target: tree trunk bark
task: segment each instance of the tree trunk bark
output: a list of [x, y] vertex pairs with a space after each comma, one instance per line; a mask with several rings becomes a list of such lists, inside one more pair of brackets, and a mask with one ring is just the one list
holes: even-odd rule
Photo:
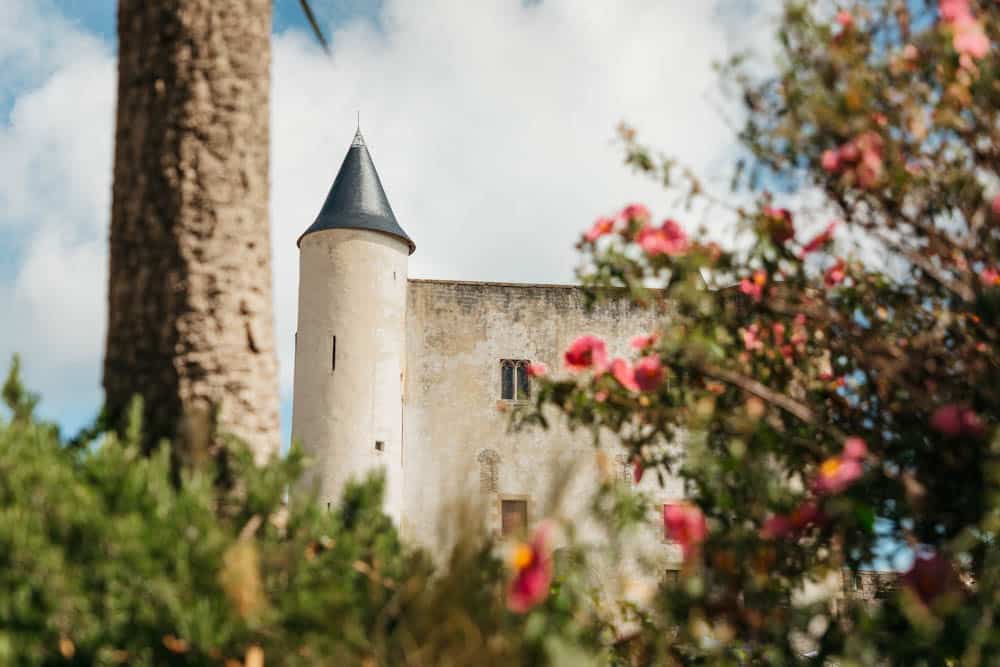
[[191, 440], [192, 429], [217, 415], [220, 429], [247, 440], [259, 462], [279, 449], [277, 362], [274, 335], [269, 230], [269, 91], [271, 0], [120, 0], [118, 10], [119, 66], [113, 196], [110, 238], [109, 315], [104, 374], [107, 416], [119, 424], [133, 395], [143, 397], [146, 447], [164, 437]]

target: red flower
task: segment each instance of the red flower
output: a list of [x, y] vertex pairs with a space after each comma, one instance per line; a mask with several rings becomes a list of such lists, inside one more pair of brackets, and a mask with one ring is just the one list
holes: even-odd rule
[[639, 387], [636, 381], [634, 372], [631, 366], [624, 359], [616, 358], [611, 362], [610, 369], [612, 374], [619, 383], [625, 388], [631, 391], [639, 391]]
[[526, 367], [527, 374], [531, 377], [544, 377], [548, 371], [547, 367], [544, 363], [538, 362], [531, 362]]
[[658, 334], [654, 333], [646, 335], [639, 335], [634, 337], [629, 341], [632, 348], [639, 350], [644, 350], [654, 345], [658, 339]]
[[845, 263], [842, 259], [838, 258], [837, 262], [826, 271], [824, 275], [824, 284], [829, 288], [836, 286], [844, 280], [846, 274], [845, 267]]
[[840, 10], [836, 16], [836, 22], [845, 30], [846, 30], [852, 27], [854, 22], [851, 14], [846, 10]]
[[644, 465], [642, 457], [637, 455], [632, 459], [633, 467], [633, 479], [636, 484], [640, 483], [644, 473]]
[[633, 369], [634, 381], [642, 391], [654, 391], [662, 384], [664, 376], [664, 369], [660, 357], [656, 355], [649, 355], [639, 360], [635, 365]]
[[664, 221], [659, 228], [645, 227], [639, 231], [636, 240], [647, 254], [653, 256], [661, 254], [665, 254], [673, 256], [685, 253], [688, 248], [688, 240], [686, 234], [676, 221], [669, 219]]
[[665, 537], [680, 544], [684, 559], [687, 560], [695, 554], [707, 535], [707, 526], [705, 518], [699, 507], [687, 503], [668, 503], [663, 506], [663, 520]]
[[565, 364], [569, 370], [577, 372], [592, 368], [598, 372], [603, 372], [607, 366], [607, 353], [604, 341], [596, 336], [585, 335], [576, 339], [565, 352], [564, 357]]
[[833, 221], [819, 234], [805, 244], [800, 252], [800, 258], [803, 258], [809, 254], [821, 248], [831, 241], [833, 237], [833, 233], [838, 223], [837, 221]]
[[809, 527], [823, 522], [825, 518], [822, 512], [814, 501], [809, 500], [804, 502], [789, 515], [775, 515], [764, 521], [759, 533], [761, 538], [770, 540], [789, 537], [796, 537]]
[[981, 281], [989, 286], [993, 286], [1000, 285], [1000, 271], [991, 267], [981, 271], [979, 275]]
[[763, 294], [763, 289], [767, 282], [768, 277], [766, 272], [762, 270], [758, 270], [753, 274], [752, 279], [742, 279], [740, 285], [740, 291], [749, 296], [756, 302], [761, 302]]
[[941, 407], [936, 410], [931, 419], [931, 426], [946, 437], [953, 438], [964, 436], [975, 438], [982, 438], [985, 433], [985, 427], [980, 417], [972, 410], [956, 404], [951, 404]]
[[821, 167], [826, 171], [830, 173], [834, 173], [838, 171], [840, 166], [840, 157], [838, 151], [830, 149], [826, 149], [821, 156]]
[[651, 215], [648, 209], [643, 204], [630, 204], [623, 209], [620, 216], [626, 222], [633, 220], [640, 223], [645, 224], [651, 219]]
[[607, 217], [602, 217], [597, 220], [590, 229], [586, 232], [585, 237], [586, 241], [593, 242], [602, 236], [609, 234], [614, 230], [615, 220]]
[[992, 199], [991, 204], [991, 212], [994, 219], [1000, 220], [1000, 193]]
[[922, 552], [918, 551], [915, 555], [914, 561], [910, 569], [900, 577], [901, 585], [914, 593], [925, 604], [931, 604], [936, 598], [945, 593], [960, 590], [961, 584], [954, 566], [946, 557], [937, 552]]
[[514, 545], [510, 559], [510, 566], [514, 573], [507, 590], [507, 606], [513, 612], [523, 614], [546, 599], [552, 579], [553, 569], [549, 539], [550, 525], [545, 521], [536, 530], [530, 544], [521, 543]]

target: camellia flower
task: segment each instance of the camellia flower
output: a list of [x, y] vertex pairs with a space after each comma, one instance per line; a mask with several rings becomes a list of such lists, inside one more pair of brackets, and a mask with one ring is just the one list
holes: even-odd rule
[[653, 256], [661, 254], [665, 254], [673, 256], [685, 253], [688, 248], [688, 240], [686, 234], [677, 222], [671, 219], [666, 219], [659, 228], [646, 226], [638, 232], [636, 240], [647, 254]]
[[649, 355], [639, 360], [635, 365], [633, 369], [634, 381], [642, 391], [655, 391], [662, 384], [664, 377], [664, 370], [660, 357], [656, 355]]
[[526, 373], [531, 377], [544, 377], [548, 371], [546, 364], [539, 362], [533, 362], [526, 365]]
[[788, 537], [796, 537], [809, 527], [821, 523], [825, 520], [825, 516], [814, 501], [807, 500], [789, 514], [772, 516], [763, 523], [759, 533], [762, 539], [780, 539]]
[[969, 5], [969, 0], [939, 0], [939, 15], [942, 21], [947, 23], [951, 23], [972, 17], [971, 9]]
[[956, 404], [950, 404], [938, 408], [934, 413], [931, 419], [931, 426], [936, 430], [947, 437], [954, 438], [962, 436], [980, 438], [985, 434], [985, 427], [980, 417], [972, 410]]
[[837, 150], [827, 149], [821, 154], [821, 166], [826, 172], [834, 173], [838, 171], [840, 166], [840, 158]]
[[767, 282], [768, 277], [766, 271], [758, 270], [753, 274], [752, 279], [742, 279], [740, 285], [740, 291], [749, 296], [756, 302], [761, 302], [763, 294], [763, 289]]
[[695, 554], [707, 535], [707, 524], [701, 509], [689, 503], [668, 503], [663, 506], [663, 521], [665, 534], [667, 538], [680, 544], [684, 559], [687, 560]]
[[836, 16], [836, 22], [845, 30], [846, 30], [852, 27], [854, 22], [852, 15], [846, 10], [840, 10]]
[[830, 457], [821, 464], [813, 484], [814, 491], [821, 495], [837, 494], [843, 491], [854, 483], [863, 473], [863, 462], [868, 456], [867, 446], [862, 439], [854, 437], [845, 440], [843, 452], [838, 456]]
[[837, 221], [833, 221], [819, 234], [805, 244], [800, 252], [800, 258], [803, 258], [809, 254], [823, 247], [833, 239], [833, 233], [838, 223]]
[[611, 362], [610, 369], [612, 374], [619, 383], [625, 388], [631, 391], [639, 391], [639, 387], [636, 381], [634, 372], [631, 366], [624, 359], [616, 358]]
[[651, 215], [648, 209], [643, 204], [630, 204], [623, 209], [620, 215], [623, 220], [627, 222], [633, 220], [640, 223], [645, 224], [651, 219]]
[[513, 612], [522, 614], [544, 601], [548, 595], [553, 573], [553, 567], [549, 537], [551, 526], [547, 521], [538, 526], [530, 543], [517, 543], [512, 547], [509, 559], [509, 564], [513, 574], [507, 590], [507, 606]]
[[600, 217], [586, 233], [585, 236], [586, 241], [591, 242], [595, 242], [597, 239], [614, 231], [615, 221], [614, 219], [606, 217]]
[[633, 469], [633, 481], [637, 484], [641, 482], [644, 472], [644, 465], [642, 457], [637, 455], [632, 459]]
[[576, 339], [565, 352], [564, 357], [565, 364], [569, 370], [577, 372], [592, 368], [598, 372], [603, 372], [607, 367], [607, 354], [605, 342], [598, 337], [591, 335], [585, 335]]
[[924, 550], [918, 550], [914, 557], [914, 561], [910, 569], [900, 576], [900, 582], [904, 589], [911, 591], [924, 605], [929, 605], [942, 594], [960, 590], [961, 584], [953, 564], [943, 555], [936, 551]]
[[836, 286], [844, 280], [846, 274], [845, 267], [845, 263], [843, 259], [838, 258], [837, 262], [826, 271], [824, 275], [824, 284], [829, 288]]
[[977, 59], [984, 58], [990, 51], [990, 41], [983, 28], [979, 22], [970, 19], [965, 21], [954, 24], [955, 33], [953, 39], [953, 47], [958, 53]]
[[772, 324], [772, 331], [774, 339], [774, 344], [780, 346], [784, 343], [784, 336], [786, 328], [784, 324], [780, 322], [776, 322]]
[[654, 345], [658, 339], [658, 335], [655, 333], [645, 335], [639, 335], [631, 338], [630, 343], [631, 347], [638, 350], [644, 350]]
[[1000, 271], [992, 267], [982, 270], [979, 274], [980, 279], [985, 285], [992, 286], [1000, 285]]
[[991, 212], [994, 219], [1000, 220], [1000, 193], [992, 199], [991, 204]]
[[763, 349], [763, 341], [758, 337], [759, 327], [757, 324], [753, 324], [745, 329], [741, 329], [741, 333], [746, 351], [753, 351]]

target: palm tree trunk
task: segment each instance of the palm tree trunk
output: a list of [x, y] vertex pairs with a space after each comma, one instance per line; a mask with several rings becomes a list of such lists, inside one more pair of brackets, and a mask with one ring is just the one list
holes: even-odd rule
[[190, 439], [193, 427], [216, 414], [221, 428], [248, 441], [259, 461], [277, 450], [279, 441], [277, 364], [274, 339], [268, 208], [269, 184], [269, 91], [271, 0], [120, 0], [118, 10], [119, 68], [112, 214], [110, 236], [109, 312], [104, 374], [107, 416], [119, 423], [133, 395], [143, 396], [147, 446], [164, 437]]

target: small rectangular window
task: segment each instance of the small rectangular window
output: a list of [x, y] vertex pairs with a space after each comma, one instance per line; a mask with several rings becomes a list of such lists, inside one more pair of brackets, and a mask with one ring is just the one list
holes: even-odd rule
[[331, 355], [331, 371], [335, 371], [336, 363], [336, 336], [332, 336]]
[[527, 509], [527, 500], [523, 499], [505, 499], [501, 501], [501, 536], [516, 535], [525, 532], [528, 522]]
[[385, 442], [383, 441], [375, 441], [375, 451], [380, 452], [384, 452], [385, 450]]
[[530, 396], [530, 378], [526, 369], [531, 361], [515, 359], [504, 359], [500, 360], [501, 368], [501, 400], [528, 400]]

